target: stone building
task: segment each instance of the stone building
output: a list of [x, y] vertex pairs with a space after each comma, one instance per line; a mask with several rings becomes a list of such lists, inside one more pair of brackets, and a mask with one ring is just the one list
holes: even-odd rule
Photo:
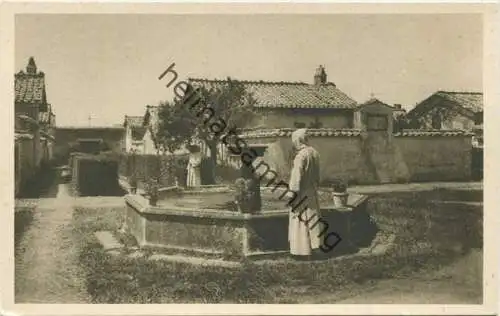
[[[297, 128], [301, 127], [322, 128], [353, 128], [354, 120], [354, 112], [358, 103], [341, 91], [333, 82], [328, 82], [326, 72], [323, 66], [319, 66], [314, 74], [313, 83], [297, 82], [242, 81], [238, 80], [256, 100], [255, 109], [257, 114], [256, 118], [245, 127], [250, 128]], [[188, 82], [194, 87], [216, 88], [227, 83], [227, 80], [214, 80], [190, 78]]]
[[469, 131], [473, 130], [475, 126], [482, 124], [483, 118], [483, 94], [479, 92], [460, 92], [438, 91], [427, 98], [415, 106], [407, 115], [408, 119], [414, 123], [415, 127], [423, 129], [450, 130], [457, 129]]
[[57, 127], [55, 133], [57, 141], [54, 152], [54, 154], [61, 163], [67, 163], [71, 152], [77, 151], [91, 153], [97, 153], [103, 151], [110, 151], [117, 154], [122, 153], [124, 146], [124, 137], [125, 131], [123, 127], [97, 127], [64, 126], [66, 127]]
[[147, 127], [144, 123], [144, 116], [131, 116], [125, 115], [123, 126], [125, 128], [124, 141], [124, 151], [127, 153], [133, 152], [140, 153], [144, 153], [144, 142], [143, 138], [147, 130]]
[[21, 186], [30, 181], [39, 170], [42, 165], [51, 161], [53, 157], [54, 141], [55, 115], [52, 110], [51, 104], [48, 103], [45, 81], [45, 74], [37, 69], [34, 58], [30, 57], [25, 71], [22, 70], [15, 74], [15, 98], [14, 102], [15, 112], [15, 167], [16, 193], [20, 191]]

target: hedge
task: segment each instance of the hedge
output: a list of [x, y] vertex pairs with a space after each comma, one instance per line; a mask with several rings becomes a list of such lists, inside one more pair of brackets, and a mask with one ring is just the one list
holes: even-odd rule
[[129, 179], [130, 180], [134, 175], [139, 184], [145, 184], [150, 180], [156, 178], [162, 187], [166, 187], [175, 185], [175, 178], [177, 177], [180, 185], [186, 184], [187, 174], [187, 166], [189, 158], [189, 155], [176, 156], [150, 155], [128, 154], [122, 154], [119, 159], [119, 174]]
[[99, 195], [106, 196], [112, 195], [111, 196], [124, 194], [119, 188], [118, 181], [118, 162], [119, 157], [115, 154], [106, 152], [96, 155], [81, 153], [71, 153], [70, 166], [72, 169], [72, 179], [74, 187], [81, 196], [95, 196]]

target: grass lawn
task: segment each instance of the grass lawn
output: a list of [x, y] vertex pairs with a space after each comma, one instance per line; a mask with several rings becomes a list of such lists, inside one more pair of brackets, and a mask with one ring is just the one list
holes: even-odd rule
[[[123, 210], [119, 208], [107, 209], [79, 209], [74, 211], [74, 231], [81, 237], [80, 262], [85, 268], [87, 289], [94, 303], [301, 303], [306, 302], [331, 303], [361, 295], [381, 282], [400, 280], [407, 285], [413, 282], [431, 282], [437, 278], [436, 272], [451, 266], [472, 252], [482, 251], [482, 209], [471, 206], [458, 207], [434, 202], [438, 200], [477, 200], [482, 193], [467, 193], [442, 190], [427, 192], [387, 194], [375, 195], [369, 202], [368, 211], [379, 227], [388, 233], [396, 235], [396, 248], [382, 255], [349, 260], [333, 261], [329, 260], [315, 263], [297, 263], [289, 260], [271, 261], [258, 264], [248, 262], [240, 269], [195, 266], [186, 264], [146, 260], [142, 258], [133, 259], [113, 258], [101, 250], [92, 233], [101, 230], [116, 230], [122, 221]], [[469, 286], [474, 286], [470, 296], [479, 300], [482, 292], [482, 278], [480, 272], [465, 283]], [[448, 273], [439, 279], [450, 279]], [[451, 276], [457, 282], [457, 275]]]

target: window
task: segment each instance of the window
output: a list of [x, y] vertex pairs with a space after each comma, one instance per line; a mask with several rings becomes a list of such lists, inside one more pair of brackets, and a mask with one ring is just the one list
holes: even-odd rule
[[432, 129], [441, 129], [442, 123], [442, 122], [441, 118], [439, 114], [434, 114], [432, 117]]
[[311, 122], [309, 126], [309, 128], [322, 128], [323, 126], [323, 125], [320, 121], [318, 117], [316, 117], [314, 122]]
[[388, 129], [388, 116], [384, 115], [379, 115], [369, 114], [371, 115], [367, 115], [367, 117], [366, 122], [367, 122], [366, 126], [368, 131], [384, 131]]
[[478, 112], [480, 113], [476, 113], [474, 117], [474, 124], [477, 125], [483, 124], [483, 112]]

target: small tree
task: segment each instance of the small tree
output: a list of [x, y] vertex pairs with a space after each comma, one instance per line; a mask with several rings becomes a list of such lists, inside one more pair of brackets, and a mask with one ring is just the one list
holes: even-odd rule
[[158, 147], [165, 151], [172, 153], [190, 140], [194, 133], [194, 127], [191, 120], [187, 114], [188, 114], [179, 102], [160, 102], [158, 113], [159, 120], [157, 134], [154, 136]]
[[395, 117], [393, 123], [393, 132], [396, 133], [400, 132], [404, 129], [409, 129], [410, 123], [409, 119], [404, 115], [400, 115], [400, 116]]
[[160, 143], [164, 145], [166, 149], [172, 152], [196, 138], [204, 142], [210, 150], [211, 169], [213, 172], [217, 159], [217, 145], [228, 131], [244, 128], [253, 117], [254, 113], [253, 107], [256, 102], [251, 93], [247, 91], [242, 83], [229, 79], [214, 88], [201, 87], [197, 88], [190, 86], [186, 92], [185, 97], [172, 103], [166, 102], [161, 103], [159, 109], [159, 131], [158, 136]]
[[195, 134], [198, 138], [206, 143], [210, 151], [210, 156], [214, 167], [217, 160], [217, 145], [228, 131], [233, 130], [237, 131], [247, 126], [248, 122], [252, 120], [255, 114], [254, 107], [256, 101], [252, 94], [246, 90], [243, 84], [228, 78], [226, 82], [210, 89], [203, 87], [196, 90], [200, 101], [194, 104], [188, 102], [190, 100], [185, 100], [184, 104], [188, 104], [189, 112], [188, 116], [193, 123]]

